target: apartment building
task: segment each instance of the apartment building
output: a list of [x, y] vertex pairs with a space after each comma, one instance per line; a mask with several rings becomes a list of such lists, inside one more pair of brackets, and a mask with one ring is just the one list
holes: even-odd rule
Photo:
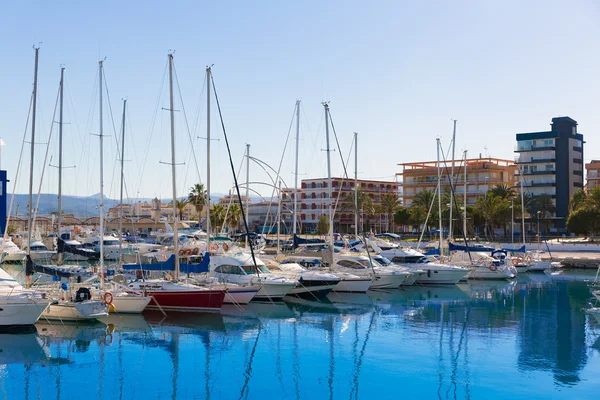
[[586, 171], [586, 187], [587, 191], [589, 191], [599, 186], [600, 186], [600, 160], [593, 160], [585, 165]]
[[[505, 184], [509, 186], [514, 186], [515, 172], [517, 168], [512, 160], [486, 157], [487, 158], [475, 158], [466, 160], [466, 175], [467, 205], [473, 205], [478, 198], [485, 195], [487, 191], [497, 185]], [[438, 161], [425, 161], [399, 164], [403, 171], [397, 174], [401, 179], [401, 189], [404, 207], [410, 207], [415, 196], [421, 191], [428, 190], [435, 191], [438, 183]], [[465, 166], [465, 160], [455, 160], [455, 177], [456, 185], [455, 196], [464, 197]], [[441, 164], [441, 173], [442, 193], [449, 192], [450, 188], [451, 161]]]
[[[329, 190], [326, 178], [305, 179], [301, 181], [301, 186], [298, 190], [298, 231], [309, 232], [316, 230], [319, 219], [323, 215], [328, 216], [330, 204], [337, 205], [334, 217], [334, 232], [353, 232], [355, 219], [354, 210], [347, 206], [343, 206], [341, 200], [350, 196], [354, 193], [355, 187], [354, 179], [332, 178], [332, 197], [328, 197]], [[382, 195], [389, 193], [398, 194], [398, 182], [361, 179], [357, 181], [359, 189], [368, 195], [375, 204], [379, 203]], [[283, 189], [282, 194], [282, 213], [289, 222], [293, 217], [293, 189]], [[380, 216], [372, 217], [362, 216], [362, 222], [365, 227], [374, 225], [387, 226], [385, 221], [380, 221]]]
[[552, 221], [550, 232], [557, 233], [565, 231], [569, 202], [575, 191], [583, 187], [584, 182], [583, 169], [583, 135], [577, 132], [577, 122], [569, 117], [554, 117], [552, 121], [550, 131], [523, 133], [516, 134], [517, 146], [516, 151], [517, 155], [516, 160], [523, 183], [525, 193], [534, 196], [544, 194], [549, 195], [554, 201], [556, 212], [546, 218]]

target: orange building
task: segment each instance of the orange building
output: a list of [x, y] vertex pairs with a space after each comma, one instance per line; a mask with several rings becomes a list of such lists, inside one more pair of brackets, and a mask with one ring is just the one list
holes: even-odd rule
[[[504, 184], [511, 186], [515, 186], [515, 175], [517, 168], [513, 161], [495, 158], [466, 159], [467, 175], [467, 205], [473, 205], [478, 197], [484, 196], [487, 191], [497, 185]], [[402, 172], [397, 174], [402, 178], [400, 184], [404, 207], [410, 207], [416, 194], [426, 189], [434, 191], [437, 185], [438, 177], [437, 161], [429, 161], [398, 164], [402, 167]], [[455, 165], [456, 195], [462, 199], [464, 192], [464, 160], [456, 160]], [[450, 186], [448, 177], [451, 170], [451, 162], [441, 163], [442, 179], [442, 192], [448, 192]]]
[[586, 187], [587, 191], [589, 191], [599, 186], [600, 186], [600, 160], [593, 160], [585, 165], [586, 171], [586, 182], [587, 180]]

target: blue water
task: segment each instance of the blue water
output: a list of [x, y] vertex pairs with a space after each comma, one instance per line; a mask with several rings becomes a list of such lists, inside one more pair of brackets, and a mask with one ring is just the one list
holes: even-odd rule
[[112, 316], [106, 323], [84, 326], [39, 323], [36, 333], [0, 336], [0, 398], [17, 399], [368, 399], [420, 398], [425, 399], [583, 399], [600, 397], [600, 323], [582, 311], [591, 298], [586, 283], [578, 281], [557, 281], [543, 275], [533, 275], [512, 283], [484, 283], [444, 287], [424, 287], [359, 295], [330, 295], [331, 302], [302, 301], [277, 304], [254, 304], [244, 308], [226, 307], [221, 314], [172, 315], [164, 319], [159, 312], [128, 317]]

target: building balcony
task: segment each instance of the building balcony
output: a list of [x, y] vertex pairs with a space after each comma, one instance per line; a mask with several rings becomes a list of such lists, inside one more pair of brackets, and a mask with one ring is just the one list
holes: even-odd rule
[[529, 147], [515, 148], [514, 152], [519, 153], [527, 152], [544, 151], [553, 151], [557, 150], [555, 145], [551, 146], [533, 146]]
[[556, 182], [552, 182], [548, 181], [549, 182], [526, 182], [524, 185], [524, 187], [556, 187]]
[[[540, 170], [538, 171], [525, 171], [524, 170], [523, 175], [527, 176], [536, 175], [554, 175], [556, 174], [556, 170]], [[514, 176], [518, 178], [518, 174]]]
[[555, 163], [557, 159], [553, 158], [543, 158], [535, 159], [533, 158], [529, 160], [522, 160], [518, 159], [521, 157], [515, 157], [515, 163], [519, 165], [529, 164], [542, 163]]

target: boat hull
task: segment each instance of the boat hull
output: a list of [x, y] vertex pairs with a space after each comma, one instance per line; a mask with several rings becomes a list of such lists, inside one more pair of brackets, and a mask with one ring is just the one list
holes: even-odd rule
[[469, 271], [456, 269], [457, 270], [428, 270], [426, 266], [420, 267], [426, 272], [419, 274], [416, 283], [421, 284], [455, 284], [465, 277]]
[[112, 303], [114, 306], [114, 313], [123, 314], [123, 313], [130, 314], [139, 314], [147, 307], [151, 300], [151, 297], [147, 296], [118, 295], [115, 295]]
[[253, 299], [260, 289], [257, 287], [238, 287], [234, 288], [229, 286], [226, 291], [223, 303], [226, 304], [247, 304]]
[[303, 280], [299, 281], [295, 288], [290, 291], [289, 295], [300, 297], [324, 297], [335, 288], [340, 281], [339, 279], [329, 281], [327, 280]]
[[527, 272], [543, 272], [547, 269], [549, 269], [551, 265], [551, 261], [536, 261], [531, 265], [527, 268]]
[[99, 318], [108, 316], [108, 311], [106, 306], [100, 301], [83, 301], [85, 302], [73, 303], [72, 302], [52, 304], [42, 313], [42, 318], [49, 320], [72, 321], [93, 321]]
[[417, 280], [418, 276], [418, 275], [414, 273], [410, 273], [412, 274], [400, 285], [403, 286], [411, 286], [415, 284]]
[[288, 284], [283, 284], [263, 283], [261, 288], [255, 296], [253, 300], [257, 300], [278, 301], [283, 299], [296, 285], [292, 283]]
[[372, 278], [357, 278], [355, 279], [343, 279], [332, 289], [336, 292], [363, 293], [366, 293], [369, 289], [372, 283]]
[[499, 270], [493, 271], [488, 268], [476, 268], [467, 274], [466, 279], [483, 280], [503, 280], [514, 279], [515, 275], [507, 271], [501, 271]]
[[177, 311], [218, 311], [221, 309], [225, 295], [225, 291], [221, 290], [201, 290], [197, 291], [193, 290], [166, 290], [162, 291], [147, 291], [145, 295], [153, 297], [147, 307], [149, 309], [159, 309]]
[[4, 328], [33, 326], [38, 320], [44, 311], [48, 307], [49, 302], [44, 303], [28, 302], [26, 303], [4, 303], [0, 304], [0, 329]]
[[387, 289], [398, 288], [406, 279], [407, 275], [376, 275], [375, 278], [369, 288], [370, 289]]

